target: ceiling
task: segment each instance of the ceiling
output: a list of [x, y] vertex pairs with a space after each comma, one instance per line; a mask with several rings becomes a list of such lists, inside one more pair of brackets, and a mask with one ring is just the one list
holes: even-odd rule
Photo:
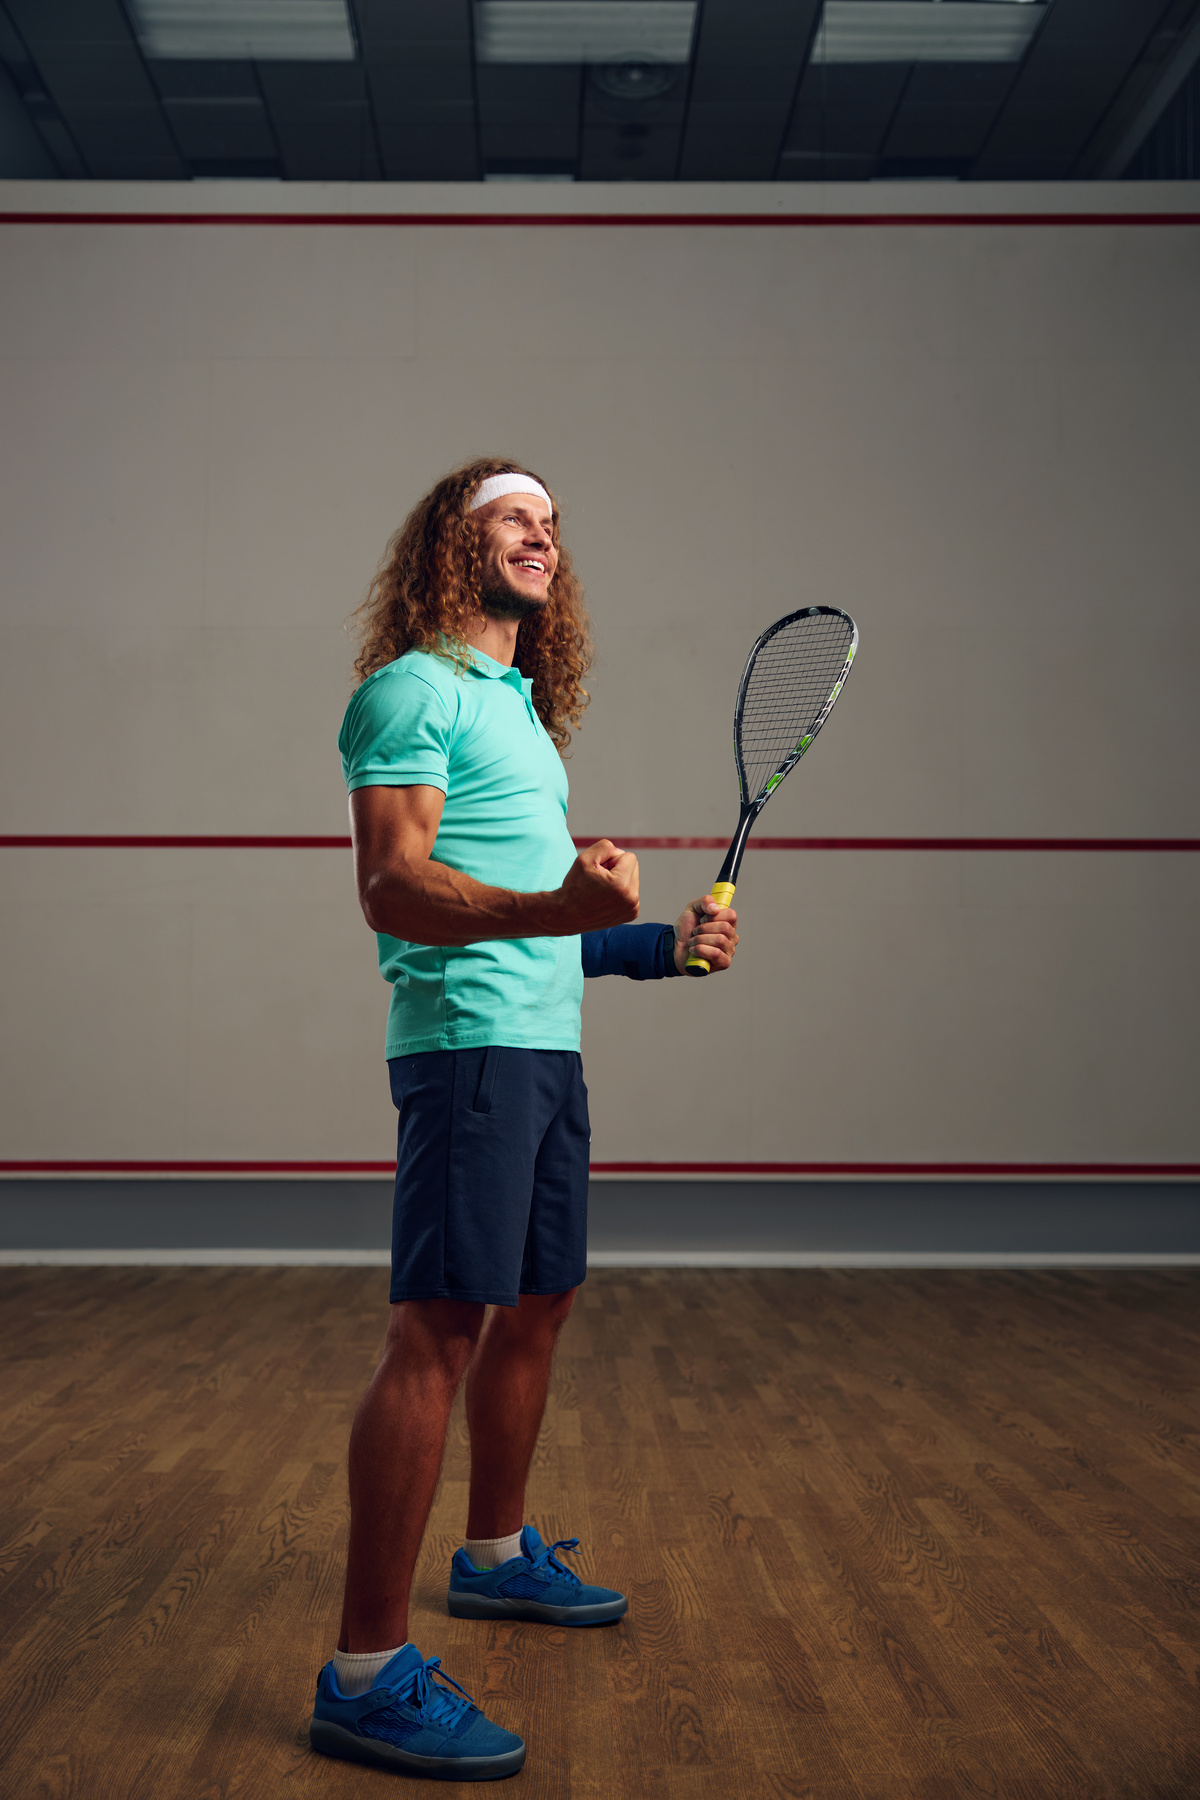
[[[123, 0], [0, 0], [0, 176], [113, 179], [818, 181], [886, 179], [1047, 180], [1110, 178], [1146, 172], [1137, 154], [1194, 89], [1193, 69], [1200, 61], [1200, 0]], [[1160, 156], [1154, 172], [1168, 177], [1178, 171]]]

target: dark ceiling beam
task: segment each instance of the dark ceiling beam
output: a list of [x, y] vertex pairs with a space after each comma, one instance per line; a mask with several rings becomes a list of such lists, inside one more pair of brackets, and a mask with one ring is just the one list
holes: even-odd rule
[[1112, 104], [1131, 66], [1137, 61], [1169, 7], [1170, 0], [1053, 0], [985, 147], [970, 172], [973, 180], [1069, 179], [1077, 161]]
[[494, 64], [481, 66], [476, 72], [480, 133], [485, 171], [541, 170], [575, 171], [579, 155], [582, 69], [576, 64]]
[[117, 0], [6, 0], [7, 7], [27, 46], [49, 94], [94, 177], [118, 179], [180, 179], [189, 174], [177, 150], [132, 32]]
[[375, 121], [384, 176], [393, 180], [476, 180], [480, 175], [475, 96], [473, 38], [469, 0], [353, 0], [353, 11]]
[[900, 64], [808, 65], [801, 81], [779, 163], [780, 180], [825, 181], [869, 179], [912, 73], [911, 66]]
[[939, 166], [948, 174], [967, 169], [978, 154], [1006, 98], [1013, 76], [1012, 66], [997, 62], [976, 64], [944, 62], [915, 64], [882, 148], [882, 173], [896, 176], [938, 173]]
[[681, 180], [773, 180], [801, 72], [815, 28], [821, 0], [702, 0], [698, 39], [680, 163]]
[[25, 45], [5, 9], [0, 2], [0, 74], [4, 78], [0, 88], [0, 168], [10, 178], [77, 177], [86, 172]]
[[0, 177], [8, 179], [50, 179], [59, 176], [59, 170], [27, 110], [18, 91], [4, 67], [0, 64]]
[[380, 167], [363, 70], [361, 63], [261, 62], [256, 65], [257, 78], [263, 92], [288, 179], [297, 180], [378, 180]]
[[1195, 0], [1175, 0], [1150, 40], [1141, 59], [1128, 76], [1110, 110], [1072, 170], [1076, 178], [1119, 179], [1200, 60], [1200, 7]]

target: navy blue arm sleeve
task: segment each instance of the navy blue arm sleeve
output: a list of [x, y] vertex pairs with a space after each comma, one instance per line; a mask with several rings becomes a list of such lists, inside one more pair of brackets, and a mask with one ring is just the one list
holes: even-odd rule
[[638, 923], [583, 934], [581, 938], [581, 956], [584, 976], [589, 978], [617, 974], [636, 980], [649, 980], [675, 976], [679, 973], [674, 962], [674, 930], [672, 926], [652, 923]]

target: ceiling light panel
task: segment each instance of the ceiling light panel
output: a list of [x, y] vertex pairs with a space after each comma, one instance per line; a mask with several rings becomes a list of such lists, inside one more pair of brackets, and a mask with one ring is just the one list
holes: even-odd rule
[[475, 0], [475, 35], [477, 59], [485, 63], [604, 63], [650, 61], [685, 64], [689, 61], [696, 11], [696, 0]]
[[344, 0], [133, 0], [133, 15], [141, 48], [148, 57], [172, 60], [230, 60], [351, 61], [357, 54]]
[[811, 59], [813, 64], [948, 62], [966, 63], [1015, 62], [1022, 57], [1048, 8], [1022, 0], [826, 0]]

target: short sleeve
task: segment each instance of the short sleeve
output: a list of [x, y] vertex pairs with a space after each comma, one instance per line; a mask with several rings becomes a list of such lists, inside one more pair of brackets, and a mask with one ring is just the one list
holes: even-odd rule
[[437, 689], [410, 668], [388, 669], [363, 684], [352, 697], [338, 738], [343, 770], [349, 792], [368, 786], [429, 785], [447, 793], [449, 756], [453, 720], [449, 705]]

